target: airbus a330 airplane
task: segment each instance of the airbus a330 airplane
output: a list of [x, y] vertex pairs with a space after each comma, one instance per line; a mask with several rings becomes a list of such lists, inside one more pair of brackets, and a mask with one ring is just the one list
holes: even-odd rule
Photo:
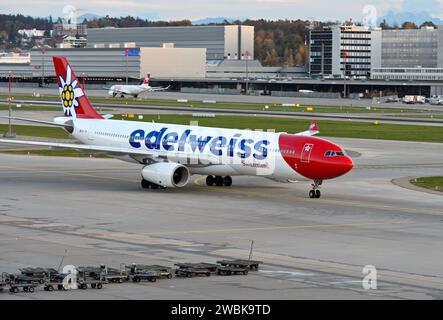
[[291, 182], [297, 180], [313, 180], [312, 189], [309, 193], [310, 198], [320, 198], [321, 194], [319, 188], [324, 180], [337, 178], [349, 172], [353, 167], [353, 161], [340, 146], [313, 136], [319, 132], [314, 121], [308, 131], [296, 134], [213, 128], [206, 127], [114, 120], [106, 119], [93, 108], [66, 59], [62, 57], [54, 57], [53, 59], [65, 116], [55, 118], [53, 122], [19, 118], [12, 118], [17, 120], [54, 125], [65, 129], [84, 144], [54, 143], [0, 139], [0, 143], [6, 143], [74, 149], [87, 152], [105, 153], [115, 158], [141, 164], [142, 188], [180, 188], [186, 186], [194, 174], [207, 175], [206, 182], [209, 186], [232, 186], [232, 176], [259, 176], [283, 182]]
[[168, 90], [171, 86], [165, 87], [154, 87], [150, 86], [151, 78], [149, 73], [141, 85], [114, 85], [108, 89], [108, 95], [114, 97], [119, 96], [123, 98], [125, 96], [132, 96], [137, 99], [139, 95], [145, 92], [163, 91]]

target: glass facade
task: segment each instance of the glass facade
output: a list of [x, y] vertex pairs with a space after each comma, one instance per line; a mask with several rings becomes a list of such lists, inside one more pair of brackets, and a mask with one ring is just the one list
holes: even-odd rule
[[437, 29], [423, 28], [422, 29], [404, 30], [384, 30], [382, 36], [382, 67], [390, 67], [409, 68], [414, 67], [433, 68], [437, 68], [438, 52], [438, 34]]
[[376, 80], [409, 81], [443, 81], [443, 68], [374, 68], [371, 75], [371, 79]]
[[333, 35], [331, 29], [322, 29], [324, 30], [313, 31], [311, 32], [310, 51], [310, 71], [312, 75], [332, 75], [332, 55], [333, 49], [332, 45], [333, 41]]

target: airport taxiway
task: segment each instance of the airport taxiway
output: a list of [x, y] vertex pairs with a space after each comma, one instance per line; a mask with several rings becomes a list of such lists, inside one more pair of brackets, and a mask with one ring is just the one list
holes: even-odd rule
[[[309, 183], [281, 184], [257, 177], [235, 177], [232, 188], [212, 188], [205, 186], [203, 178], [196, 176], [187, 188], [150, 191], [140, 188], [140, 167], [115, 160], [38, 157], [0, 154], [0, 271], [15, 272], [19, 267], [32, 266], [56, 267], [64, 255], [63, 264], [86, 265], [106, 264], [116, 267], [121, 263], [141, 263], [171, 265], [178, 262], [214, 262], [220, 258], [248, 258], [250, 241], [254, 240], [253, 259], [265, 261], [260, 271], [246, 276], [161, 280], [156, 283], [108, 285], [102, 290], [23, 293], [15, 295], [0, 292], [0, 299], [281, 299], [443, 299], [443, 195], [412, 190], [393, 184], [392, 179], [443, 174], [443, 144], [349, 139], [330, 139], [356, 154], [356, 167], [349, 175], [324, 183], [322, 200], [308, 199]], [[378, 290], [367, 291], [362, 288], [362, 268], [371, 264], [378, 269]]]

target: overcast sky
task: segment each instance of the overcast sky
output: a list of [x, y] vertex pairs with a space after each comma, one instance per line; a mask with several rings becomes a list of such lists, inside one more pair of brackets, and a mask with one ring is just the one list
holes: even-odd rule
[[189, 19], [193, 20], [211, 17], [256, 18], [268, 18], [273, 19], [280, 18], [297, 19], [342, 20], [352, 17], [356, 20], [362, 21], [364, 16], [363, 9], [368, 5], [374, 6], [377, 10], [378, 15], [382, 15], [391, 9], [403, 11], [426, 11], [437, 17], [443, 17], [442, 8], [443, 0], [78, 0], [74, 1], [66, 0], [0, 0], [0, 13], [18, 13], [35, 16], [63, 16], [63, 9], [67, 4], [76, 7], [80, 15], [84, 13], [94, 13], [100, 15], [121, 16], [130, 15], [145, 18], [169, 20], [182, 19]]

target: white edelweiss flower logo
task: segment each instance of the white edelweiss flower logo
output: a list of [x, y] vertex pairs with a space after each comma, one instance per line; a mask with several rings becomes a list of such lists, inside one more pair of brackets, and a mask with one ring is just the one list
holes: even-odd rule
[[79, 86], [79, 84], [77, 80], [72, 81], [72, 72], [70, 66], [67, 66], [66, 75], [64, 80], [62, 76], [59, 76], [60, 84], [59, 90], [62, 100], [64, 111], [65, 116], [70, 117], [76, 117], [76, 111], [75, 109], [79, 107], [78, 99], [84, 96], [83, 90]]

